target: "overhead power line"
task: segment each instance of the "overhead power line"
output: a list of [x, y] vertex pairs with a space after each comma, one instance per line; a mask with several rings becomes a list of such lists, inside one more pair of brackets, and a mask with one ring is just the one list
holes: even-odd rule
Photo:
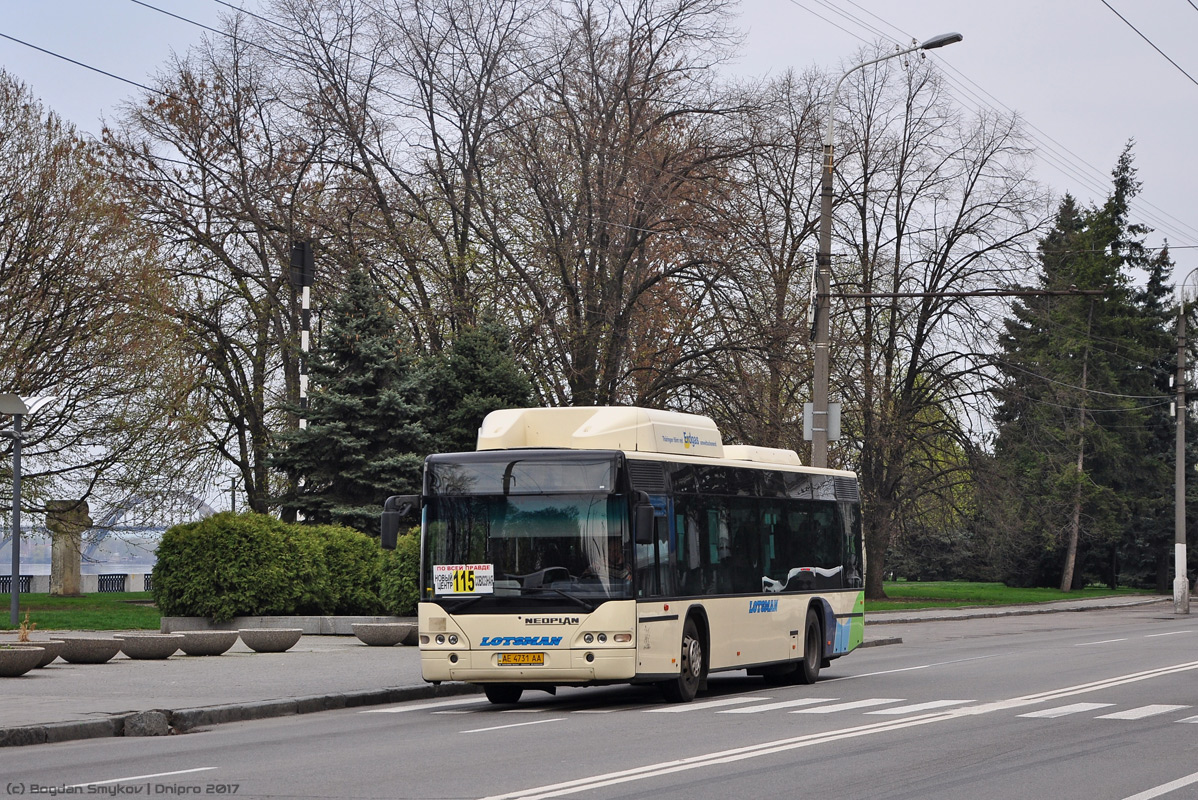
[[[1109, 193], [1109, 173], [1094, 166], [1023, 117], [1030, 139], [1038, 145], [1034, 155], [1045, 164], [1100, 197]], [[965, 95], [957, 98], [964, 105], [980, 109], [985, 108], [998, 113], [1015, 114], [1012, 109], [944, 59], [937, 60], [952, 88]], [[857, 40], [868, 46], [880, 38], [899, 46], [900, 40], [915, 40], [911, 34], [852, 0], [845, 1], [896, 33], [896, 36], [887, 35], [877, 26], [825, 0], [807, 0], [829, 9], [867, 33], [874, 39], [848, 31]], [[1150, 223], [1154, 229], [1174, 234], [1173, 239], [1198, 241], [1198, 227], [1179, 219], [1140, 196], [1131, 200], [1138, 216]], [[847, 30], [798, 0], [787, 0], [793, 5], [843, 31]], [[1187, 245], [1173, 245], [1171, 249], [1184, 249]]]
[[135, 81], [50, 50], [31, 43], [10, 35], [0, 32], [0, 37], [67, 62], [147, 91], [163, 95], [160, 91]]
[[1180, 72], [1188, 78], [1193, 84], [1198, 85], [1198, 81], [1179, 65], [1150, 39], [1105, 0], [1100, 0], [1104, 5], [1121, 20]]

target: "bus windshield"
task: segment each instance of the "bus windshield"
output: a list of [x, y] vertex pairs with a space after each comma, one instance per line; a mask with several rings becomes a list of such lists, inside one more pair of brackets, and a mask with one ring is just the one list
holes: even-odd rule
[[510, 457], [504, 460], [430, 464], [426, 485], [431, 489], [425, 505], [422, 599], [455, 607], [468, 601], [473, 612], [495, 607], [508, 611], [523, 605], [538, 609], [546, 605], [591, 609], [607, 599], [632, 598], [629, 546], [629, 498], [611, 491], [616, 467], [612, 459], [550, 462]]

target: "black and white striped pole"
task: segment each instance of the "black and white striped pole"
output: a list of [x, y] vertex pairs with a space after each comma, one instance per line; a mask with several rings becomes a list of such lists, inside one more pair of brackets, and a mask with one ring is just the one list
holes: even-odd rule
[[301, 409], [301, 416], [298, 423], [300, 429], [307, 428], [308, 386], [309, 381], [308, 366], [308, 355], [310, 348], [311, 300], [311, 290], [314, 274], [314, 260], [310, 242], [292, 242], [290, 262], [290, 272], [292, 285], [300, 290], [301, 315], [300, 322], [299, 403]]

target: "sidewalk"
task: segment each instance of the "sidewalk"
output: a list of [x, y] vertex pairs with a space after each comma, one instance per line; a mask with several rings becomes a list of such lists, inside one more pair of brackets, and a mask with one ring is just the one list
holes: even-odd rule
[[[287, 653], [255, 653], [240, 642], [222, 656], [194, 657], [179, 653], [164, 661], [130, 660], [122, 654], [101, 665], [71, 664], [61, 660], [17, 678], [0, 678], [0, 747], [122, 735], [160, 735], [220, 723], [476, 692], [479, 688], [453, 682], [434, 687], [421, 680], [418, 649], [414, 647], [369, 647], [350, 636], [305, 635]], [[1052, 613], [1171, 603], [1171, 598], [1062, 601], [1038, 605], [867, 613], [866, 645], [892, 644], [899, 640], [870, 637], [870, 625]], [[34, 638], [107, 635], [93, 632], [38, 632]], [[14, 635], [0, 635], [0, 643], [15, 641]]]

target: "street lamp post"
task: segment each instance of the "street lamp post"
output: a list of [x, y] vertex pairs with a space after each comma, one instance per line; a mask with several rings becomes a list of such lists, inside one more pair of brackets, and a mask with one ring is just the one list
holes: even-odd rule
[[21, 466], [22, 428], [23, 418], [54, 401], [54, 397], [23, 398], [17, 394], [0, 393], [0, 414], [11, 414], [14, 419], [11, 435], [14, 441], [13, 452], [12, 529], [10, 593], [10, 623], [15, 629], [19, 624], [20, 560], [20, 488]]
[[833, 188], [833, 150], [834, 106], [841, 84], [852, 73], [867, 66], [910, 53], [938, 48], [961, 41], [963, 37], [958, 33], [949, 33], [932, 38], [918, 45], [858, 64], [843, 74], [837, 82], [827, 104], [827, 125], [823, 148], [823, 166], [821, 182], [821, 211], [817, 257], [814, 333], [814, 368], [812, 398], [812, 465], [818, 467], [827, 467], [829, 419], [829, 382], [831, 235]]
[[1186, 338], [1184, 288], [1183, 282], [1182, 302], [1179, 311], [1177, 327], [1177, 370], [1175, 382], [1176, 396], [1175, 407], [1176, 421], [1175, 472], [1175, 575], [1173, 586], [1175, 614], [1190, 614], [1190, 605], [1187, 560], [1185, 484], [1185, 421], [1188, 411], [1186, 392]]

